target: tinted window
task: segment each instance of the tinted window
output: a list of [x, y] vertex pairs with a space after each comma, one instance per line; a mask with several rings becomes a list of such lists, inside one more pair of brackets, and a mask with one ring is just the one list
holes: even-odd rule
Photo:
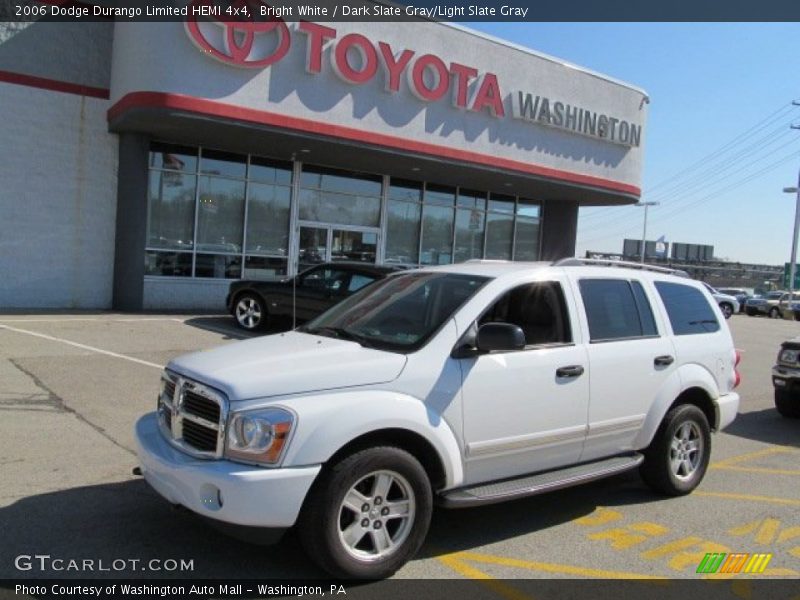
[[675, 335], [699, 334], [718, 331], [720, 327], [713, 309], [701, 292], [695, 288], [681, 284], [666, 282], [656, 282], [655, 285], [664, 303]]
[[651, 306], [642, 286], [638, 281], [632, 281], [631, 284], [638, 309], [643, 333], [645, 335], [658, 335]]
[[375, 277], [362, 274], [354, 273], [351, 277], [348, 287], [348, 292], [354, 292], [371, 283], [375, 281]]
[[534, 345], [556, 343], [567, 343], [571, 341], [571, 333], [561, 286], [556, 282], [543, 282], [532, 284], [527, 284], [513, 289], [501, 296], [479, 320], [479, 325], [491, 322], [511, 323], [520, 327], [525, 335], [526, 345]]
[[[654, 334], [655, 329], [651, 311], [648, 318], [646, 309], [644, 319], [640, 314], [639, 307], [630, 281], [622, 280], [585, 279], [579, 283], [589, 325], [591, 341], [602, 341], [640, 337]], [[647, 328], [642, 323], [648, 323]]]

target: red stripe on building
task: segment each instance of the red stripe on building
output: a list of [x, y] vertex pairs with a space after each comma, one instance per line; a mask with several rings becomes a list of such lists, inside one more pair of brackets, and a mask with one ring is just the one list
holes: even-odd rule
[[277, 114], [272, 112], [241, 107], [195, 97], [161, 92], [133, 92], [124, 96], [109, 109], [107, 115], [109, 121], [113, 121], [129, 110], [140, 108], [164, 108], [247, 122], [273, 126], [310, 133], [320, 134], [385, 147], [504, 169], [554, 180], [593, 187], [639, 197], [641, 193], [640, 187], [616, 181], [523, 162], [434, 144], [317, 121]]
[[28, 75], [6, 71], [0, 71], [0, 82], [8, 83], [47, 90], [103, 99], [109, 100], [110, 94], [108, 89], [94, 87], [73, 83]]

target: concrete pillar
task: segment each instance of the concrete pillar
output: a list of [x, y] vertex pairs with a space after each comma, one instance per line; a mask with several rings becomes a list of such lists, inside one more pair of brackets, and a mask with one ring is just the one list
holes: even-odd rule
[[542, 237], [541, 260], [552, 261], [567, 257], [575, 256], [578, 215], [578, 203], [573, 201], [548, 200], [544, 203]]
[[119, 135], [119, 161], [116, 224], [116, 236], [113, 291], [113, 308], [117, 310], [136, 311], [143, 309], [144, 274], [145, 268], [144, 256], [146, 241], [149, 137], [137, 134], [123, 133]]

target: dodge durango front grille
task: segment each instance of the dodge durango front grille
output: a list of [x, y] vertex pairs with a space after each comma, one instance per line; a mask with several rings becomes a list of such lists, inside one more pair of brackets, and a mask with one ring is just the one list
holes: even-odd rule
[[225, 421], [227, 417], [227, 401], [221, 393], [199, 383], [165, 372], [162, 390], [158, 403], [159, 422], [162, 433], [172, 445], [194, 456], [205, 458], [221, 458], [223, 451]]

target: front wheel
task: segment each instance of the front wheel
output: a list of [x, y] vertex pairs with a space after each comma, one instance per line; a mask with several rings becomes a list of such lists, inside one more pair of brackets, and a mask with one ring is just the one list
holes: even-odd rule
[[336, 577], [360, 579], [378, 579], [389, 577], [415, 555], [423, 543], [429, 527], [433, 506], [431, 486], [425, 471], [416, 458], [404, 450], [393, 447], [376, 447], [360, 451], [325, 469], [311, 490], [297, 525], [300, 539], [308, 555], [322, 568]]
[[776, 307], [774, 307], [770, 309], [769, 313], [768, 313], [770, 318], [776, 319], [781, 317], [781, 315], [780, 310]]
[[645, 460], [640, 470], [641, 476], [650, 487], [667, 495], [676, 496], [688, 494], [697, 487], [703, 478], [709, 462], [711, 445], [710, 429], [705, 414], [697, 406], [685, 404], [673, 408], [667, 413], [652, 442], [645, 452]]
[[234, 316], [239, 327], [248, 331], [256, 331], [265, 328], [268, 318], [267, 312], [262, 299], [258, 296], [252, 293], [244, 293], [237, 298], [234, 308]]

